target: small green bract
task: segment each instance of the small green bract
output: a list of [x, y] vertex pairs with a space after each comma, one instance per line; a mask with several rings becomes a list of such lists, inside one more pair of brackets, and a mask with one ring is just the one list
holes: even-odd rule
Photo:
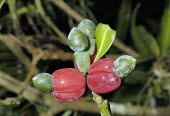
[[133, 72], [133, 70], [135, 67], [136, 63], [136, 59], [131, 56], [128, 55], [124, 55], [119, 57], [114, 61], [113, 68], [113, 69], [116, 75], [120, 77], [124, 77], [128, 75], [132, 70]]
[[80, 71], [80, 72], [87, 73], [88, 70], [90, 66], [90, 54], [88, 52], [84, 51], [82, 52], [76, 52], [75, 51], [74, 56], [76, 63], [77, 66]]
[[42, 73], [38, 74], [32, 78], [33, 84], [34, 86], [42, 92], [45, 93], [49, 93], [53, 91], [53, 78], [51, 74], [45, 73]]
[[76, 52], [80, 52], [86, 50], [88, 48], [89, 44], [88, 38], [87, 38], [85, 34], [84, 34], [75, 27], [73, 27], [68, 36], [68, 44], [71, 49]]

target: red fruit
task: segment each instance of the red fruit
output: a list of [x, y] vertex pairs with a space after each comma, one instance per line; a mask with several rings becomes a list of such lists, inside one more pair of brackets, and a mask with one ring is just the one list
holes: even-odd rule
[[91, 66], [89, 69], [88, 74], [92, 75], [90, 74], [96, 74], [104, 72], [105, 73], [113, 73], [113, 64], [114, 60], [111, 58], [103, 58], [105, 59], [101, 59], [97, 61], [93, 64]]
[[113, 64], [114, 60], [110, 58], [104, 58], [106, 59], [102, 59], [98, 61], [91, 65], [91, 66], [88, 72], [89, 75], [87, 77], [87, 84], [88, 86], [93, 92], [101, 94], [110, 92], [115, 90], [119, 87], [121, 83], [121, 79], [117, 76], [115, 74], [113, 71]]
[[84, 94], [85, 90], [85, 86], [86, 82], [85, 78], [82, 73], [77, 70], [78, 69], [68, 68], [64, 68], [66, 69], [61, 69], [56, 71], [51, 75], [53, 76], [54, 88], [53, 95], [57, 98], [61, 100], [69, 101], [74, 100], [80, 97]]
[[121, 79], [118, 77], [113, 73], [100, 73], [98, 74], [88, 75], [87, 80], [88, 87], [94, 92], [96, 93], [100, 93], [101, 94], [110, 92], [115, 90], [119, 87], [121, 83]]

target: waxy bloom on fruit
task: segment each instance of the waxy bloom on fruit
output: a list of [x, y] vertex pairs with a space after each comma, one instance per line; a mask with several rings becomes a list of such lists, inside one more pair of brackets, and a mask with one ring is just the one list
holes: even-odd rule
[[76, 52], [78, 52], [83, 51], [87, 49], [89, 45], [89, 43], [88, 39], [85, 34], [80, 31], [75, 27], [73, 27], [68, 36], [68, 44], [71, 49]]
[[118, 57], [115, 61], [113, 65], [115, 74], [120, 77], [125, 77], [126, 76], [134, 70], [136, 63], [136, 59], [131, 56], [127, 55], [123, 55], [123, 56]]
[[78, 29], [82, 32], [90, 39], [94, 39], [95, 32], [96, 28], [95, 24], [90, 20], [88, 19], [84, 19], [86, 20], [81, 21], [78, 26]]

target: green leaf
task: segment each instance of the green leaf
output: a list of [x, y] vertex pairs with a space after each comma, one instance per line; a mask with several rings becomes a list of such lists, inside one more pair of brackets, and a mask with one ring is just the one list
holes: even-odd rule
[[3, 5], [5, 1], [6, 0], [0, 0], [0, 10]]
[[109, 26], [110, 25], [103, 24], [101, 23], [100, 22], [96, 28], [96, 31], [95, 36], [96, 40], [97, 52], [96, 56], [94, 60], [94, 62], [100, 59], [108, 50], [111, 46], [116, 36], [116, 31], [111, 29]]
[[163, 56], [166, 56], [168, 54], [170, 47], [170, 0], [167, 7], [165, 7], [161, 22], [161, 29], [159, 35], [159, 42], [160, 44], [162, 54], [161, 52], [162, 57]]
[[117, 29], [116, 27], [117, 33], [117, 37], [122, 40], [124, 40], [128, 31], [129, 24], [131, 15], [131, 0], [123, 0], [120, 7], [118, 15], [117, 24]]
[[139, 32], [140, 33], [144, 36], [141, 36], [141, 38], [143, 41], [143, 42], [148, 50], [149, 51], [151, 51], [149, 52], [155, 56], [159, 56], [160, 54], [160, 49], [156, 40], [153, 35], [148, 32], [145, 27], [141, 26], [138, 26], [137, 29]]
[[149, 54], [149, 52], [144, 43], [143, 42], [142, 38], [140, 38], [144, 35], [143, 34], [139, 32], [136, 26], [135, 19], [136, 21], [136, 16], [139, 9], [140, 5], [138, 4], [135, 9], [132, 15], [131, 26], [131, 34], [133, 42], [137, 50], [143, 55]]

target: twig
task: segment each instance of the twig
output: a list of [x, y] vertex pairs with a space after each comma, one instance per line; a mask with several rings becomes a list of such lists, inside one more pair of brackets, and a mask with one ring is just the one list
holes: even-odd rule
[[62, 0], [52, 0], [53, 3], [65, 12], [70, 16], [75, 19], [75, 20], [79, 22], [83, 20], [84, 19], [86, 18], [82, 16], [70, 7], [67, 3]]
[[27, 16], [28, 23], [29, 23], [36, 34], [40, 34], [40, 32], [33, 20], [32, 16], [30, 17], [31, 16]]
[[17, 98], [10, 97], [5, 98], [4, 100], [0, 100], [0, 104], [6, 105], [10, 106], [8, 105], [15, 105], [13, 104], [18, 105], [20, 104], [20, 100], [19, 102]]
[[[12, 77], [9, 75], [5, 73], [0, 71], [0, 86], [1, 86], [7, 89], [12, 92], [16, 93], [17, 95], [20, 91], [20, 84], [21, 82], [17, 80], [13, 77]], [[26, 91], [24, 91], [23, 96], [29, 101], [31, 102], [29, 103], [35, 103], [38, 98], [39, 100], [38, 96], [40, 95], [40, 92], [39, 91], [34, 89], [35, 88], [31, 88], [29, 85], [26, 89]]]
[[122, 51], [130, 55], [136, 57], [140, 55], [135, 51], [121, 42], [118, 38], [116, 38], [113, 43], [113, 45]]
[[38, 63], [38, 62], [41, 58], [43, 54], [43, 53], [38, 51], [34, 51], [33, 58], [30, 69], [27, 75], [25, 80], [23, 80], [25, 81], [21, 83], [20, 92], [21, 95], [25, 89], [29, 84], [30, 81], [32, 77], [35, 72], [34, 72], [36, 68], [36, 66]]
[[53, 29], [53, 30], [57, 35], [58, 33], [58, 36], [62, 38], [66, 38], [66, 35], [61, 31], [59, 29], [52, 21], [50, 17], [46, 15], [41, 3], [41, 0], [35, 0], [35, 4], [37, 8], [37, 9], [45, 23], [52, 29]]
[[[72, 60], [73, 62], [74, 57], [72, 53], [61, 51], [63, 50], [55, 49], [51, 50], [51, 49], [44, 50], [40, 47], [34, 47], [33, 45], [26, 43], [28, 44], [23, 43], [21, 40], [16, 37], [12, 35], [10, 35], [14, 42], [23, 47], [26, 49], [27, 49], [28, 52], [33, 55], [35, 51], [37, 51], [42, 54], [41, 59], [45, 60], [49, 59], [51, 60], [60, 59], [64, 61], [68, 60]], [[26, 39], [29, 38], [33, 38], [31, 37], [25, 37]]]
[[15, 31], [17, 35], [19, 35], [23, 34], [19, 21], [17, 16], [16, 9], [15, 4], [16, 6], [15, 2], [16, 4], [16, 0], [7, 0], [8, 5], [10, 12], [13, 22], [13, 26], [14, 30]]
[[25, 66], [27, 70], [28, 69], [30, 68], [31, 61], [30, 60], [26, 55], [21, 48], [21, 47], [16, 44], [15, 43], [10, 37], [11, 36], [5, 35], [1, 35], [0, 33], [0, 41], [2, 41], [11, 51]]
[[[28, 5], [27, 7], [25, 6], [18, 9], [16, 9], [16, 13], [18, 17], [21, 15], [31, 12], [34, 12], [35, 10], [35, 9], [33, 5]], [[6, 16], [1, 17], [0, 21], [3, 22], [10, 23], [8, 22], [13, 21], [9, 19], [11, 19], [11, 15], [9, 13], [5, 15]]]

